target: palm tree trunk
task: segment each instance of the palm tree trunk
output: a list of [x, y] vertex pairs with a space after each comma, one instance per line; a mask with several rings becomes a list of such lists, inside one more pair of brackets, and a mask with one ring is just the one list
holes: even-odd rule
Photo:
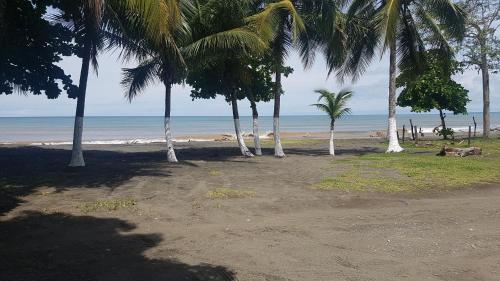
[[330, 136], [329, 151], [330, 155], [335, 156], [334, 141], [334, 120], [331, 121], [330, 132]]
[[396, 110], [396, 55], [396, 41], [394, 38], [390, 44], [390, 65], [389, 88], [389, 104], [388, 127], [388, 132], [389, 145], [386, 153], [400, 152], [404, 150], [399, 144], [397, 133]]
[[84, 120], [85, 102], [87, 85], [90, 63], [91, 51], [91, 47], [89, 41], [84, 47], [84, 52], [82, 60], [81, 72], [80, 76], [79, 85], [79, 93], [77, 99], [77, 103], [74, 126], [74, 130], [71, 160], [69, 164], [70, 167], [84, 167], [85, 163], [82, 150], [83, 126]]
[[235, 130], [236, 136], [242, 155], [248, 157], [252, 157], [254, 156], [250, 151], [245, 144], [241, 131], [239, 116], [237, 101], [237, 99], [235, 93], [231, 93], [231, 100], [233, 115]]
[[259, 131], [258, 118], [258, 113], [256, 103], [252, 100], [254, 99], [250, 99], [251, 106], [252, 110], [253, 124], [253, 130], [255, 149], [255, 155], [261, 156], [262, 155], [262, 151], [260, 141]]
[[[439, 111], [441, 122], [442, 130], [446, 130], [447, 129], [446, 126], [445, 117], [446, 117], [442, 110], [443, 109], [439, 109]], [[443, 134], [443, 137], [446, 141], [447, 137], [447, 134]]]
[[166, 92], [165, 93], [165, 108], [164, 123], [165, 135], [167, 147], [167, 161], [173, 163], [179, 162], [178, 161], [175, 152], [174, 148], [172, 135], [171, 132], [171, 89], [172, 85], [169, 83], [165, 83]]
[[285, 157], [281, 143], [280, 136], [279, 117], [280, 119], [280, 109], [281, 87], [282, 89], [281, 80], [281, 69], [280, 71], [281, 66], [277, 66], [275, 82], [276, 82], [275, 88], [274, 99], [274, 103], [273, 126], [273, 132], [275, 144], [275, 156], [281, 158]]
[[489, 75], [489, 69], [486, 55], [483, 50], [485, 48], [481, 48], [482, 51], [481, 60], [482, 82], [483, 86], [483, 138], [489, 138], [490, 132], [490, 98]]

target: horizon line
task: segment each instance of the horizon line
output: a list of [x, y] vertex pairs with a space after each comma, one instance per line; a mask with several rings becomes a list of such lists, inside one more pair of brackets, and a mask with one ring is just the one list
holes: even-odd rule
[[[0, 118], [74, 118], [74, 115], [62, 115], [60, 116], [0, 116]], [[88, 115], [84, 117], [163, 117], [165, 116], [159, 115]], [[232, 115], [173, 115], [170, 117], [232, 117]], [[438, 115], [438, 113], [427, 112], [421, 113], [409, 112], [411, 113], [400, 113], [396, 115]], [[323, 114], [284, 114], [279, 117], [294, 116], [326, 116]], [[370, 114], [351, 114], [351, 116], [387, 116], [387, 113], [372, 113]], [[462, 115], [479, 114], [483, 114], [483, 112], [471, 112]], [[259, 115], [259, 117], [274, 117], [271, 115]], [[252, 117], [252, 115], [240, 115], [240, 117]], [[491, 112], [489, 113], [500, 113], [500, 112]]]

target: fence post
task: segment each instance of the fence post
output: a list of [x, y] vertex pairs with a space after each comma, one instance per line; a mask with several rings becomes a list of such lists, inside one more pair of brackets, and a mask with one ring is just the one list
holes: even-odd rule
[[469, 126], [468, 137], [468, 147], [471, 147], [471, 129], [472, 131], [471, 126]]
[[405, 125], [403, 125], [402, 137], [402, 141], [404, 144], [405, 140]]
[[474, 129], [474, 137], [476, 137], [477, 125], [476, 121], [474, 116], [473, 115]]
[[411, 131], [412, 136], [412, 140], [416, 140], [415, 139], [414, 130], [413, 132], [414, 128], [413, 124], [412, 119], [408, 120], [410, 121]]

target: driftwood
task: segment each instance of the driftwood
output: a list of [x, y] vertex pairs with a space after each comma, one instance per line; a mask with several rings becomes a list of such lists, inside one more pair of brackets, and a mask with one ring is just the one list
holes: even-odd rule
[[481, 148], [476, 147], [472, 147], [463, 149], [459, 148], [452, 148], [445, 145], [441, 151], [436, 155], [441, 156], [451, 156], [464, 157], [472, 155], [480, 155], [483, 153], [482, 152]]

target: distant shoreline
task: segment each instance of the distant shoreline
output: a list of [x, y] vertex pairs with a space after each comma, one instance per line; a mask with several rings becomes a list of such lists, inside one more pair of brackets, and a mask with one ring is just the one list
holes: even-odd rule
[[[174, 143], [215, 142], [236, 142], [235, 134], [203, 134], [201, 135], [187, 135], [179, 136], [174, 138]], [[83, 144], [92, 146], [95, 145], [139, 145], [158, 144], [165, 143], [165, 140], [161, 138], [144, 138], [140, 139], [119, 139], [97, 140], [84, 140]], [[335, 132], [335, 139], [343, 140], [378, 139], [384, 139], [386, 131], [367, 131], [365, 132]], [[281, 138], [291, 140], [325, 140], [329, 138], [329, 132], [281, 132]], [[72, 141], [60, 141], [56, 140], [42, 141], [26, 141], [0, 142], [0, 145], [27, 146], [64, 146], [71, 145]], [[434, 139], [439, 137], [431, 132], [429, 128], [422, 128], [426, 139]], [[268, 132], [260, 135], [261, 141], [273, 141], [272, 133]], [[253, 135], [245, 132], [244, 137], [249, 146], [253, 146]], [[458, 138], [467, 136], [467, 132], [456, 130]], [[405, 139], [409, 140], [411, 134], [408, 130], [405, 134]], [[500, 134], [500, 130], [495, 130], [493, 137]], [[477, 132], [479, 137], [481, 132], [478, 130]]]
[[[86, 117], [84, 124], [83, 137], [87, 144], [126, 144], [162, 142], [164, 138], [163, 117]], [[0, 118], [0, 143], [39, 144], [55, 143], [60, 144], [72, 143], [74, 119], [70, 117], [59, 117], [19, 118], [13, 117], [11, 118]], [[231, 117], [192, 117], [172, 117], [172, 133], [178, 142], [199, 141], [211, 141], [223, 138], [223, 135], [234, 135], [234, 124]], [[356, 138], [368, 138], [381, 135], [387, 128], [387, 118], [382, 115], [354, 115], [338, 121], [335, 126], [336, 137], [345, 139]], [[282, 116], [280, 120], [281, 131], [293, 138], [300, 138], [311, 135], [322, 138], [327, 137], [330, 122], [326, 115], [315, 115], [313, 116]], [[398, 127], [401, 131], [404, 125], [407, 131], [410, 127], [410, 118], [412, 123], [427, 134], [431, 134], [434, 128], [440, 124], [439, 116], [428, 114], [413, 114], [409, 115], [400, 115], [398, 119]], [[451, 115], [447, 117], [447, 127], [464, 132], [468, 131], [468, 126], [473, 126], [473, 115], [477, 123], [477, 133], [481, 133], [482, 125], [482, 117], [476, 114], [471, 114], [467, 116], [457, 116]], [[259, 116], [259, 130], [261, 137], [269, 134], [273, 128], [273, 117]], [[248, 134], [252, 132], [252, 117], [240, 117], [242, 132]], [[492, 114], [492, 128], [500, 128], [500, 114]]]
[[[131, 116], [123, 115], [87, 115], [86, 118], [120, 118], [125, 117], [129, 118], [136, 117], [140, 118], [143, 117], [159, 117], [164, 118], [160, 115], [129, 115]], [[74, 116], [52, 116], [46, 115], [48, 116], [0, 116], [0, 118], [74, 118]], [[202, 117], [213, 117], [232, 118], [232, 115], [171, 115], [175, 118], [178, 117], [183, 118], [188, 117], [193, 117], [197, 118]], [[398, 116], [422, 115], [427, 116], [439, 116], [439, 113], [430, 112], [424, 113], [413, 113], [398, 113], [397, 117]], [[282, 114], [281, 117], [307, 116], [324, 116], [321, 114]], [[387, 117], [387, 113], [375, 113], [371, 114], [351, 114], [351, 116], [383, 116]], [[470, 115], [483, 114], [483, 112], [469, 112], [464, 116]], [[260, 117], [272, 117], [272, 115], [260, 115]], [[253, 117], [250, 115], [240, 115], [240, 117]], [[499, 112], [491, 112], [491, 114], [500, 114], [500, 110]]]

